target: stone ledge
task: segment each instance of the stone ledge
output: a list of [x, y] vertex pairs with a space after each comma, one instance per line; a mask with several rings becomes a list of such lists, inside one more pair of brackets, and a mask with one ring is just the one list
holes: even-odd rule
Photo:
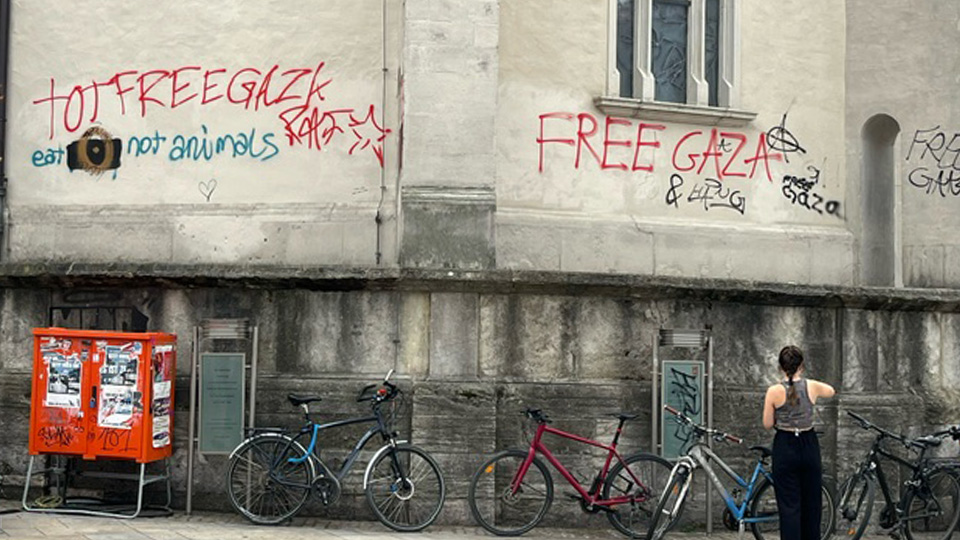
[[746, 126], [756, 118], [757, 113], [735, 109], [662, 102], [647, 102], [636, 99], [611, 96], [601, 96], [594, 99], [595, 106], [606, 114], [626, 118], [638, 118], [685, 123], [690, 123], [732, 127], [739, 127]]
[[837, 308], [947, 312], [960, 312], [960, 289], [909, 289], [815, 285], [625, 274], [579, 273], [515, 270], [468, 270], [384, 267], [310, 267], [304, 266], [136, 263], [71, 263], [25, 262], [21, 263], [0, 263], [0, 288], [210, 288], [299, 289], [319, 291], [403, 291], [466, 292], [490, 294], [543, 294], [547, 295], [628, 297], [640, 299], [663, 299]]

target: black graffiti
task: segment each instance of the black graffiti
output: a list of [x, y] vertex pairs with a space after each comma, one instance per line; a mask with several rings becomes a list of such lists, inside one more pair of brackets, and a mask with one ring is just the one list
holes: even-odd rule
[[[697, 384], [697, 376], [693, 374], [688, 374], [671, 367], [670, 372], [669, 393], [677, 399], [675, 403], [679, 402], [678, 410], [688, 417], [694, 417], [700, 414], [702, 407], [700, 396], [700, 389]], [[677, 424], [673, 434], [677, 440], [684, 441], [678, 453], [683, 454], [688, 450], [693, 441], [693, 430], [685, 424]]]
[[76, 439], [74, 426], [44, 426], [38, 432], [38, 437], [45, 447], [64, 446], [70, 446]]
[[684, 179], [678, 174], [672, 174], [670, 178], [670, 187], [665, 198], [666, 205], [673, 205], [674, 207], [678, 207], [678, 200], [683, 194], [677, 190], [683, 185]]
[[101, 429], [98, 438], [101, 443], [102, 450], [110, 451], [117, 450], [124, 452], [128, 451], [130, 447], [131, 430], [109, 429]]
[[960, 197], [960, 172], [953, 170], [940, 170], [935, 173], [924, 167], [919, 167], [914, 169], [909, 173], [908, 178], [909, 183], [918, 188], [925, 190], [926, 194], [939, 194], [943, 199], [949, 196]]
[[808, 166], [809, 177], [799, 177], [791, 175], [784, 175], [782, 182], [782, 193], [791, 203], [816, 212], [821, 215], [826, 214], [840, 217], [840, 202], [833, 200], [827, 200], [813, 189], [818, 185], [821, 172], [817, 167]]
[[786, 127], [787, 113], [784, 113], [780, 124], [769, 129], [766, 134], [766, 141], [768, 146], [772, 149], [780, 152], [783, 154], [785, 162], [789, 163], [789, 153], [798, 153], [805, 154], [806, 150], [801, 146], [798, 140]]
[[940, 129], [939, 125], [929, 129], [918, 129], [915, 133], [906, 158], [908, 162], [914, 155], [915, 150], [919, 152], [918, 160], [930, 160], [936, 163], [938, 169], [960, 171], [960, 132], [948, 134]]
[[704, 210], [708, 212], [710, 208], [726, 208], [734, 210], [743, 215], [746, 207], [746, 199], [742, 196], [740, 191], [729, 188], [725, 188], [719, 180], [708, 178], [701, 184], [695, 184], [687, 198], [687, 202], [702, 202]]

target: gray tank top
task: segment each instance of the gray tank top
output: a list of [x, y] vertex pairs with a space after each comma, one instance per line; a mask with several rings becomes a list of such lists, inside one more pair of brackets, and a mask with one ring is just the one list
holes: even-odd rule
[[[789, 399], [780, 407], [775, 409], [775, 425], [777, 429], [794, 430], [806, 430], [812, 428], [813, 424], [813, 404], [809, 397], [806, 379], [794, 380], [793, 387], [796, 391], [798, 399], [795, 404], [791, 404]], [[789, 395], [790, 386], [784, 381], [783, 385]]]

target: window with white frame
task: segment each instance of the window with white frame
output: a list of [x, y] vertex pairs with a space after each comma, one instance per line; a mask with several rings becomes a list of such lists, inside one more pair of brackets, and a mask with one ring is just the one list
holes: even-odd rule
[[[739, 105], [738, 82], [739, 18], [737, 0], [608, 0], [610, 4], [610, 54], [608, 96], [598, 99], [598, 104], [619, 107], [631, 106], [623, 100], [634, 100], [633, 108], [645, 109], [644, 104], [682, 110], [689, 114], [726, 115], [732, 122], [747, 122], [756, 115], [735, 110]], [[731, 110], [730, 114], [716, 112], [717, 108]]]

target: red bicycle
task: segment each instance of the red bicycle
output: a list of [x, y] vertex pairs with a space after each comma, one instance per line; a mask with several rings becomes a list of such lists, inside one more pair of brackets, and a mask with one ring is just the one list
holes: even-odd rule
[[[670, 474], [671, 466], [666, 460], [652, 454], [638, 453], [622, 458], [616, 449], [625, 422], [639, 416], [634, 414], [613, 414], [620, 420], [612, 443], [607, 445], [548, 426], [550, 421], [541, 410], [527, 408], [522, 414], [537, 423], [537, 429], [528, 450], [513, 449], [496, 454], [484, 463], [473, 476], [468, 493], [468, 501], [474, 517], [483, 528], [499, 536], [517, 536], [529, 531], [543, 519], [553, 500], [553, 480], [549, 471], [536, 454], [542, 455], [578, 493], [572, 497], [580, 501], [581, 509], [588, 513], [605, 512], [613, 527], [631, 538], [646, 537], [651, 517]], [[542, 439], [544, 434], [550, 434], [607, 450], [606, 459], [589, 487], [584, 487], [558, 460], [545, 445]]]

